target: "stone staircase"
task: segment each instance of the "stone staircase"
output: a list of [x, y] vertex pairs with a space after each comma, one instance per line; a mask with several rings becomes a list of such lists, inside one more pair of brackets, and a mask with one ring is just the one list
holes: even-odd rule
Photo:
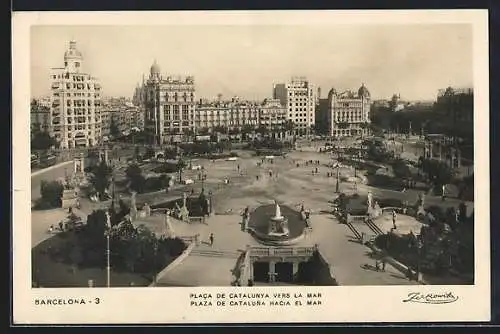
[[228, 258], [232, 258], [237, 259], [240, 255], [242, 253], [235, 251], [222, 250], [212, 249], [208, 249], [204, 247], [196, 247], [191, 251], [190, 256], [198, 256], [209, 257]]

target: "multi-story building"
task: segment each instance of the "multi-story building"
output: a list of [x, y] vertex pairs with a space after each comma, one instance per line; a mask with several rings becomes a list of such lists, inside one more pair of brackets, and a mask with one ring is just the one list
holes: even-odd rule
[[64, 67], [60, 68], [53, 68], [51, 75], [51, 96], [52, 102], [50, 116], [50, 133], [59, 144], [60, 148], [87, 147], [99, 144], [101, 140], [101, 108], [100, 104], [101, 96], [101, 87], [97, 79], [84, 72], [83, 67], [83, 55], [76, 47], [76, 41], [70, 41], [69, 48], [64, 55]]
[[316, 97], [317, 91], [311, 83], [304, 77], [293, 77], [289, 83], [285, 84], [275, 84], [273, 91], [273, 99], [279, 99], [281, 103], [287, 109], [287, 119], [293, 122], [295, 129], [295, 133], [298, 135], [304, 135], [309, 134], [315, 123], [315, 114], [316, 106], [318, 102]]
[[150, 75], [145, 87], [145, 111], [144, 126], [145, 132], [151, 143], [158, 144], [169, 143], [178, 135], [192, 134], [195, 130], [195, 86], [193, 76], [179, 77], [169, 76], [165, 78], [161, 75], [161, 70], [156, 60], [150, 69]]
[[474, 105], [473, 88], [457, 88], [447, 87], [449, 88], [439, 90], [437, 98], [434, 107], [436, 113], [440, 115], [445, 122], [449, 124], [451, 128], [463, 130], [463, 131], [471, 134], [473, 129], [474, 109]]
[[258, 103], [251, 101], [241, 101], [236, 96], [229, 101], [218, 100], [214, 102], [209, 102], [200, 100], [196, 107], [195, 118], [195, 126], [198, 133], [212, 132], [216, 131], [233, 132], [238, 132], [244, 129], [256, 129], [259, 125], [259, 113], [260, 107]]
[[338, 137], [348, 136], [367, 135], [369, 131], [371, 98], [368, 90], [363, 84], [359, 89], [357, 94], [351, 91], [345, 91], [339, 94], [333, 87], [328, 94], [328, 135]]
[[104, 106], [101, 113], [102, 135], [108, 137], [126, 135], [133, 131], [135, 131], [143, 129], [144, 120], [144, 116], [140, 111], [138, 106], [132, 106], [125, 104], [127, 105], [115, 106]]
[[45, 132], [50, 133], [50, 105], [42, 105], [39, 100], [34, 99], [31, 103], [30, 110], [30, 127], [31, 135], [33, 136], [35, 132], [39, 131], [40, 132]]
[[315, 123], [315, 130], [316, 134], [326, 135], [328, 132], [329, 127], [328, 124], [328, 112], [329, 110], [328, 99], [319, 99], [319, 100], [318, 104], [316, 108]]
[[285, 125], [287, 116], [287, 112], [285, 107], [281, 104], [280, 100], [276, 99], [265, 99], [259, 108], [259, 119], [258, 121], [259, 127], [262, 127], [271, 132], [285, 130]]

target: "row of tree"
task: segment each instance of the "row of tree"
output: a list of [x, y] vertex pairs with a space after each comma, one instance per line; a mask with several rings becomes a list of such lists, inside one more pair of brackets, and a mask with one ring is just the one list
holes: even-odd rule
[[111, 223], [112, 227], [108, 228], [105, 210], [96, 210], [87, 217], [87, 222], [77, 233], [76, 244], [68, 245], [68, 249], [62, 251], [67, 255], [66, 260], [80, 267], [106, 267], [106, 236], [109, 232], [110, 240], [112, 270], [146, 274], [156, 273], [161, 270], [186, 249], [186, 245], [181, 239], [173, 238], [158, 237], [150, 230], [143, 226], [136, 227], [128, 220], [118, 220], [115, 212], [109, 212], [112, 216]]

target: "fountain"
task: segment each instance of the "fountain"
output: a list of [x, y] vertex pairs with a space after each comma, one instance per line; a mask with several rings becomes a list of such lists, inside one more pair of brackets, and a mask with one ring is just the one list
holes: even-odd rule
[[307, 227], [305, 222], [301, 217], [300, 213], [285, 205], [281, 206], [275, 201], [274, 204], [263, 205], [256, 208], [248, 215], [247, 228], [246, 230], [259, 242], [266, 245], [275, 246], [291, 245], [296, 243], [304, 237], [304, 231]]
[[268, 235], [272, 237], [288, 237], [289, 233], [288, 223], [288, 219], [281, 214], [281, 210], [280, 207], [276, 201], [275, 202], [275, 214], [274, 216], [270, 218]]

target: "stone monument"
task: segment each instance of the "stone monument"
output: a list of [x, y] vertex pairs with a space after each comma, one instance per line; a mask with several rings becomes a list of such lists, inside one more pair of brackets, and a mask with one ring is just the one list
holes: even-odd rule
[[147, 204], [149, 203], [145, 203], [142, 210], [144, 215], [144, 217], [148, 217], [151, 216], [151, 209], [149, 205]]
[[373, 195], [371, 191], [369, 191], [367, 195], [367, 215], [371, 216], [373, 212]]
[[165, 227], [165, 236], [168, 238], [175, 238], [175, 233], [172, 225], [170, 219], [170, 210], [167, 210], [165, 216], [165, 221], [164, 219]]
[[77, 206], [78, 202], [78, 194], [77, 190], [74, 185], [71, 181], [68, 175], [66, 175], [65, 179], [61, 182], [63, 186], [62, 203], [62, 208], [65, 209]]
[[179, 208], [179, 212], [181, 220], [185, 222], [189, 222], [189, 211], [187, 208], [187, 194], [185, 193], [183, 193], [183, 203], [182, 207]]
[[242, 214], [241, 229], [243, 231], [247, 231], [248, 227], [249, 217], [250, 219], [250, 214], [249, 207], [247, 206]]
[[425, 214], [424, 204], [425, 206], [425, 195], [426, 194], [422, 193], [420, 194], [419, 194], [417, 202], [417, 216], [425, 216], [426, 212]]

